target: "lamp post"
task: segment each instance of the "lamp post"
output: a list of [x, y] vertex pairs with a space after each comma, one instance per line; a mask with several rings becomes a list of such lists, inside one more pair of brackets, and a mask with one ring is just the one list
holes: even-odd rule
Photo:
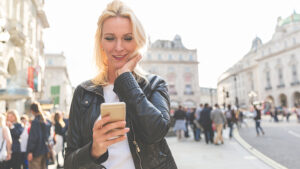
[[226, 94], [225, 87], [223, 87], [223, 106], [225, 110], [226, 104]]

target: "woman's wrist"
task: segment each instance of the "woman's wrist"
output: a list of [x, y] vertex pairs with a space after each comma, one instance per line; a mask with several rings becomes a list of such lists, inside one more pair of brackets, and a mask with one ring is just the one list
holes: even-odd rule
[[131, 70], [127, 69], [122, 70], [124, 69], [121, 69], [117, 70], [117, 77], [126, 72], [131, 72], [129, 71]]

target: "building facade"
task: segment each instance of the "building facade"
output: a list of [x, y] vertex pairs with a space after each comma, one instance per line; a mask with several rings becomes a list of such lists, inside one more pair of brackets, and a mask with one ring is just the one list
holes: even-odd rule
[[201, 92], [199, 85], [198, 70], [198, 64], [197, 49], [187, 49], [182, 43], [180, 36], [176, 35], [172, 41], [166, 40], [158, 40], [153, 43], [150, 42], [149, 47], [144, 58], [141, 63], [142, 67], [148, 72], [151, 73], [156, 74], [162, 77], [166, 80], [168, 84], [168, 88], [171, 101], [171, 107], [177, 108], [179, 104], [187, 107], [196, 107], [201, 101], [202, 97]]
[[218, 102], [221, 103], [232, 104], [247, 108], [254, 102], [265, 103], [265, 108], [267, 109], [276, 106], [283, 106], [292, 107], [296, 105], [300, 105], [300, 15], [295, 12], [283, 20], [280, 16], [277, 21], [276, 28], [271, 40], [266, 43], [262, 43], [261, 39], [257, 37], [253, 40], [251, 50], [237, 63], [221, 75], [218, 81]]
[[26, 111], [31, 100], [40, 98], [42, 91], [42, 82], [44, 67], [44, 56], [43, 29], [48, 28], [49, 26], [45, 13], [43, 9], [44, 4], [44, 0], [1, 0], [0, 3], [0, 76], [0, 112], [4, 112], [8, 109], [16, 109], [21, 114]]
[[46, 110], [52, 111], [59, 110], [68, 113], [70, 108], [71, 103], [73, 94], [73, 90], [67, 69], [66, 59], [63, 53], [59, 53], [61, 54], [45, 54], [45, 64], [44, 83], [45, 81], [43, 88], [44, 93], [43, 93], [41, 101], [40, 100], [42, 107]]

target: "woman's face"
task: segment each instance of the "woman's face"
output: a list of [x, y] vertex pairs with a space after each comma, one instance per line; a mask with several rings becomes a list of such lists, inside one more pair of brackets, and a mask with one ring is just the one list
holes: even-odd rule
[[123, 17], [113, 17], [106, 19], [103, 24], [102, 31], [102, 37], [101, 41], [102, 47], [107, 56], [108, 62], [108, 67], [115, 71], [116, 70], [122, 67], [128, 60], [130, 56], [135, 50], [137, 45], [133, 37], [132, 31], [132, 27], [130, 19]]
[[8, 115], [7, 113], [7, 121], [12, 122], [10, 123], [14, 123], [16, 120], [16, 119], [14, 115], [9, 113]]

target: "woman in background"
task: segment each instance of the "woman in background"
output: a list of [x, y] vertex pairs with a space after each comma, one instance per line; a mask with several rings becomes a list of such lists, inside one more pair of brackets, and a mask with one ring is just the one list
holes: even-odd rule
[[15, 169], [19, 169], [21, 168], [22, 160], [21, 150], [20, 137], [24, 129], [21, 124], [20, 121], [20, 119], [17, 111], [15, 110], [9, 110], [7, 113], [7, 126], [9, 127], [12, 138], [12, 154], [11, 159], [9, 162], [9, 167]]

